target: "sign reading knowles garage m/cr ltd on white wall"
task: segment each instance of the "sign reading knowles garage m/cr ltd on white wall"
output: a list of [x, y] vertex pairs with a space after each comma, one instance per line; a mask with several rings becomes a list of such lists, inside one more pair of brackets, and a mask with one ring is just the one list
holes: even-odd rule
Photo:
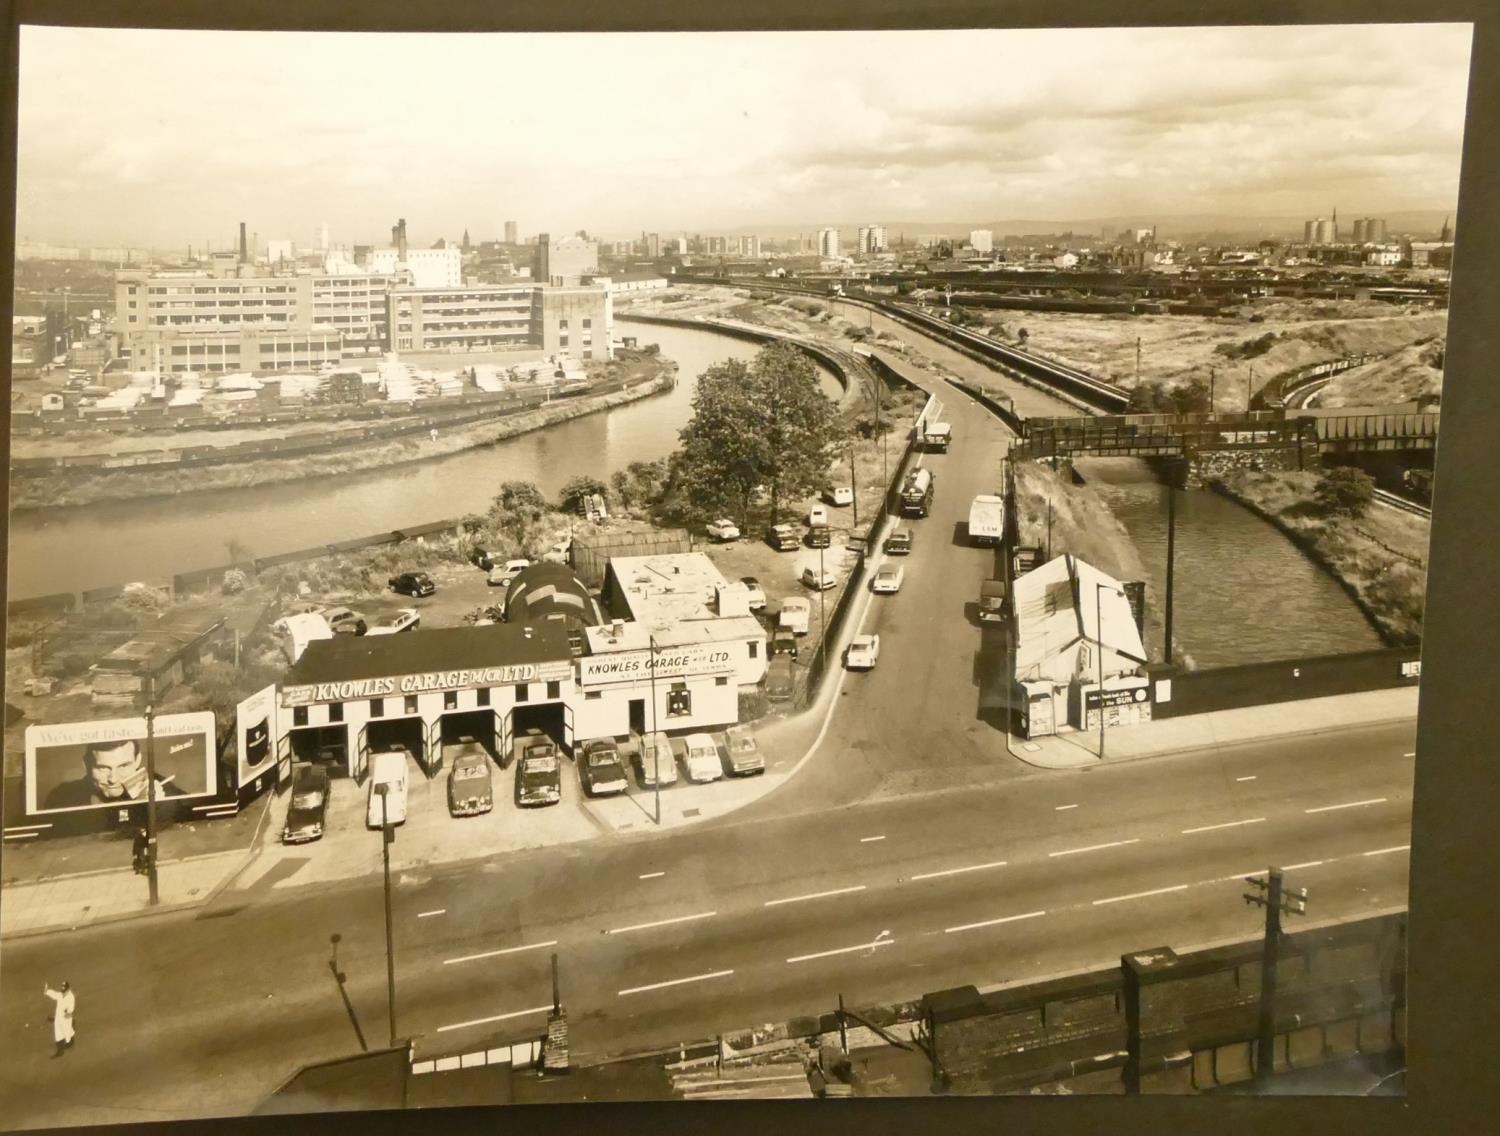
[[735, 669], [732, 651], [724, 644], [701, 644], [683, 647], [661, 648], [655, 651], [631, 651], [584, 657], [578, 660], [580, 686], [589, 687], [621, 682], [640, 681], [657, 678], [724, 673]]
[[281, 689], [280, 704], [288, 707], [324, 702], [335, 702], [481, 687], [493, 687], [525, 683], [560, 681], [571, 677], [571, 662], [558, 661], [539, 664], [519, 664], [348, 680], [285, 686]]

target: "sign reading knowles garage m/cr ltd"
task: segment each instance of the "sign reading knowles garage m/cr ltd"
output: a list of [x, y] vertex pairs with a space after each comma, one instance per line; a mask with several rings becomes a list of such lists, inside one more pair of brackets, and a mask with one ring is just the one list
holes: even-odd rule
[[571, 662], [561, 661], [542, 664], [520, 664], [308, 684], [284, 686], [281, 690], [280, 701], [282, 706], [295, 706], [323, 702], [335, 702], [471, 688], [501, 686], [542, 681], [560, 681], [571, 676]]
[[585, 657], [578, 660], [580, 685], [585, 687], [650, 679], [653, 675], [657, 678], [723, 673], [734, 670], [733, 656], [729, 648], [721, 644], [712, 644], [660, 649], [654, 651], [630, 651]]

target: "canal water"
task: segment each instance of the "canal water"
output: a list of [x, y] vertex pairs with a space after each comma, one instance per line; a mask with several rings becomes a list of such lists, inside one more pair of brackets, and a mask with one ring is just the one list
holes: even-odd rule
[[[9, 595], [12, 599], [155, 579], [227, 562], [227, 541], [236, 541], [254, 556], [266, 556], [486, 510], [503, 480], [533, 481], [550, 499], [575, 475], [604, 478], [633, 461], [663, 458], [677, 449], [679, 431], [688, 421], [698, 378], [707, 367], [729, 358], [750, 360], [759, 348], [753, 343], [707, 331], [621, 321], [621, 330], [645, 344], [658, 343], [664, 356], [679, 363], [678, 384], [673, 391], [472, 450], [429, 461], [302, 482], [13, 514], [10, 522]], [[821, 390], [835, 400], [843, 391], [834, 374], [819, 367]]]
[[[1179, 491], [1177, 500], [1174, 599], [1174, 637], [1180, 650], [1199, 668], [1377, 649], [1383, 641], [1337, 582], [1296, 548], [1277, 529], [1234, 502], [1209, 490]], [[1144, 462], [1132, 459], [1080, 460], [1079, 470], [1125, 526], [1142, 556], [1158, 603], [1164, 603], [1166, 577], [1167, 491]]]

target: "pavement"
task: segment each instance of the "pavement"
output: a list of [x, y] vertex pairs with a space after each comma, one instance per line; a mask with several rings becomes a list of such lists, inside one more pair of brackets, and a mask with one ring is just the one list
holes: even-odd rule
[[[364, 793], [351, 783], [337, 782], [332, 797], [328, 833], [312, 845], [282, 846], [278, 837], [288, 798], [267, 794], [225, 827], [235, 847], [172, 856], [170, 831], [164, 834], [158, 906], [150, 906], [146, 880], [126, 867], [83, 867], [58, 873], [56, 864], [78, 865], [100, 860], [99, 840], [66, 837], [28, 850], [28, 863], [16, 866], [16, 850], [7, 849], [7, 878], [0, 896], [0, 937], [15, 938], [243, 899], [242, 893], [331, 883], [380, 873], [380, 847], [363, 827]], [[407, 817], [390, 849], [396, 878], [418, 878], [435, 866], [599, 839], [638, 836], [729, 817], [780, 791], [828, 740], [827, 720], [849, 675], [841, 671], [828, 682], [816, 704], [800, 715], [770, 720], [757, 730], [767, 762], [766, 774], [694, 786], [683, 781], [662, 790], [659, 821], [654, 794], [637, 788], [620, 797], [587, 799], [568, 781], [563, 805], [520, 813], [509, 803], [510, 770], [496, 773], [496, 811], [488, 816], [456, 820], [447, 815], [444, 778], [414, 780]], [[1096, 734], [1075, 732], [1031, 740], [1012, 738], [1010, 748], [1015, 761], [1039, 770], [1073, 771], [1178, 753], [1416, 719], [1418, 690], [1407, 687], [1187, 716], [1107, 730], [1102, 763]], [[890, 775], [864, 796], [871, 801], [916, 792], [976, 787], [1013, 772], [1002, 762], [941, 772], [938, 778]], [[214, 826], [200, 822], [195, 846], [214, 838]], [[111, 844], [105, 853], [112, 863], [127, 858], [127, 852]], [[256, 826], [248, 842], [241, 843], [248, 824]]]

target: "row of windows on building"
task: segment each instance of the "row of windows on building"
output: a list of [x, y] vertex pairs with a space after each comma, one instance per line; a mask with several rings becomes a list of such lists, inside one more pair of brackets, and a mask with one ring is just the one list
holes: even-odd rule
[[[259, 343], [259, 353], [263, 355], [283, 355], [297, 352], [316, 353], [338, 350], [339, 340], [299, 340], [292, 342]], [[237, 343], [195, 343], [191, 344], [172, 344], [170, 351], [173, 356], [220, 354], [241, 354], [241, 346]]]

